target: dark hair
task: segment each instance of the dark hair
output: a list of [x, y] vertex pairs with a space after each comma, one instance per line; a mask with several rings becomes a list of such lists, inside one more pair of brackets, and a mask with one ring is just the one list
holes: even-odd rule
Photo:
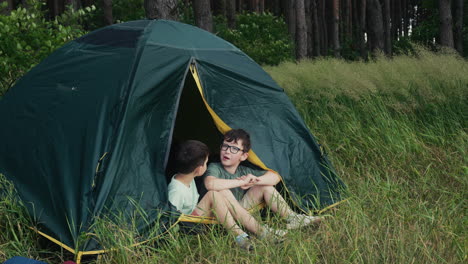
[[193, 172], [197, 167], [203, 165], [205, 161], [209, 155], [209, 148], [203, 143], [199, 141], [195, 140], [187, 140], [179, 145], [176, 151], [175, 159], [176, 171], [179, 173], [183, 173], [185, 174]]
[[243, 151], [246, 152], [248, 152], [250, 150], [251, 146], [250, 137], [249, 133], [242, 129], [233, 129], [229, 131], [224, 135], [224, 140], [228, 141], [229, 142], [233, 142], [237, 143], [238, 140], [242, 140]]

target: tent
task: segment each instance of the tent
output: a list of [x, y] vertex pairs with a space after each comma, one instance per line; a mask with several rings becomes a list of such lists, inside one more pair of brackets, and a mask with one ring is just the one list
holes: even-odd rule
[[160, 20], [140, 20], [110, 26], [94, 31], [63, 46], [31, 70], [12, 87], [0, 101], [0, 172], [13, 182], [20, 196], [39, 225], [41, 234], [80, 256], [99, 252], [100, 245], [91, 238], [78, 242], [81, 233], [92, 233], [93, 221], [96, 217], [118, 211], [131, 211], [137, 205], [147, 213], [149, 220], [139, 224], [142, 231], [163, 211], [171, 211], [167, 198], [168, 177], [165, 173], [172, 143], [184, 139], [198, 139], [207, 143], [212, 150], [219, 150], [220, 135], [231, 128], [244, 128], [251, 134], [253, 145], [249, 160], [259, 167], [276, 171], [282, 176], [281, 189], [296, 208], [307, 212], [332, 206], [343, 199], [342, 192], [345, 187], [334, 171], [329, 161], [304, 123], [285, 93], [259, 65], [233, 45], [206, 31], [179, 22]]

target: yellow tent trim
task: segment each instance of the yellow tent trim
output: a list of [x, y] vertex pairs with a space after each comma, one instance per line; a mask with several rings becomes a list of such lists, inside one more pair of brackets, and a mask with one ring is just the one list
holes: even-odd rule
[[[191, 73], [197, 85], [199, 91], [201, 95], [203, 101], [206, 107], [214, 121], [216, 126], [221, 133], [224, 134], [232, 129], [218, 116], [207, 102], [205, 98], [201, 84], [195, 64], [192, 63], [190, 66]], [[278, 175], [282, 183], [284, 188], [287, 192], [290, 197], [291, 196], [282, 178], [279, 173], [267, 167], [254, 152], [252, 149], [249, 152], [248, 160], [254, 164], [258, 166], [264, 170], [272, 171]], [[301, 210], [299, 206], [296, 204], [294, 205]], [[291, 199], [294, 203], [296, 202]]]
[[[224, 134], [233, 128], [230, 127], [218, 116], [207, 102], [205, 98], [199, 77], [196, 68], [194, 64], [191, 64], [190, 67], [191, 72], [194, 79], [197, 85], [199, 91], [201, 95], [203, 101], [206, 107], [214, 121], [216, 126], [221, 133]], [[254, 164], [258, 166], [264, 170], [269, 170], [274, 172], [279, 175], [278, 173], [266, 167], [265, 165], [253, 151], [254, 150], [250, 150], [249, 153], [248, 160]]]
[[[191, 63], [190, 68], [191, 72], [206, 107], [213, 119], [219, 131], [224, 134], [231, 129], [213, 110], [206, 101], [197, 71], [195, 65]], [[92, 255], [101, 254], [112, 251], [117, 249], [110, 249], [90, 251], [80, 251], [76, 252], [75, 250], [56, 239], [40, 231], [34, 227], [29, 227], [40, 235], [63, 248], [76, 256], [76, 263], [80, 264], [83, 255]], [[218, 224], [217, 220], [213, 217], [194, 216], [182, 214], [174, 224], [169, 227], [166, 231], [155, 237], [135, 244], [132, 244], [131, 247], [137, 246], [159, 238], [166, 233], [181, 221], [208, 224]], [[283, 184], [285, 190], [290, 194], [281, 176], [275, 171], [268, 168], [252, 150], [250, 150], [248, 160], [262, 169], [271, 171], [277, 174]], [[346, 199], [329, 206], [317, 212], [320, 214], [344, 202], [349, 201]], [[262, 203], [253, 208], [249, 209], [249, 212], [257, 211], [266, 206], [266, 203]], [[99, 160], [100, 161], [109, 153], [105, 152]], [[99, 168], [99, 162], [96, 169], [96, 173]], [[295, 204], [299, 209], [301, 208]]]
[[[190, 66], [190, 70], [200, 93], [203, 101], [207, 109], [214, 121], [216, 126], [221, 133], [224, 134], [233, 128], [230, 128], [215, 112], [207, 102], [203, 92], [203, 90], [198, 73], [196, 67], [193, 62]], [[264, 170], [272, 171], [278, 175], [282, 183], [284, 188], [290, 197], [292, 197], [283, 179], [279, 173], [267, 167], [260, 159], [255, 153], [252, 149], [249, 152], [248, 160], [254, 164], [258, 166]], [[317, 212], [321, 213], [341, 203], [342, 202], [338, 202], [327, 207]], [[294, 204], [300, 210], [305, 213], [309, 214], [310, 212], [305, 211], [292, 199], [290, 199]], [[189, 218], [192, 219], [192, 217]]]
[[[76, 252], [75, 250], [56, 239], [40, 231], [36, 228], [34, 227], [30, 227], [30, 230], [31, 229], [40, 235], [63, 248], [76, 256], [76, 264], [80, 264], [81, 262], [82, 257], [86, 255], [94, 255], [101, 254], [112, 251], [117, 250], [114, 248], [101, 250], [89, 251], [80, 251]], [[130, 245], [130, 247], [134, 247], [157, 239], [168, 232], [171, 229], [178, 224], [180, 220], [178, 219], [175, 223], [170, 226], [166, 231], [153, 238], [140, 242]], [[87, 235], [95, 235], [91, 233], [90, 233]]]
[[[216, 126], [223, 135], [231, 129], [215, 112], [211, 107], [206, 100], [197, 70], [194, 62], [190, 66], [190, 71], [196, 84], [205, 105], [214, 121]], [[248, 160], [254, 164], [265, 170], [267, 170], [275, 173], [279, 176], [284, 189], [288, 193], [289, 197], [292, 197], [283, 179], [279, 173], [269, 168], [264, 164], [253, 150], [250, 150]], [[336, 206], [342, 202], [342, 201], [333, 204], [317, 212], [320, 214], [327, 210]], [[295, 199], [290, 199], [294, 204], [300, 210], [305, 213], [310, 214], [310, 213], [303, 210], [294, 200]], [[199, 220], [194, 222], [201, 221]]]
[[58, 240], [40, 231], [36, 228], [34, 227], [30, 227], [30, 229], [31, 229], [40, 235], [48, 239], [54, 243], [55, 243], [63, 248], [68, 251], [74, 254], [75, 254], [75, 250], [68, 246], [62, 243]]

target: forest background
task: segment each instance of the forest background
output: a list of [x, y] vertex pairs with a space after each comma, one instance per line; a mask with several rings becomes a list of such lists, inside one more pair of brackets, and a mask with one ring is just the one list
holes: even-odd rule
[[[0, 100], [21, 76], [64, 43], [105, 25], [143, 18], [173, 19], [198, 26], [212, 32], [236, 45], [262, 66], [286, 92], [313, 133], [325, 148], [338, 174], [349, 187], [350, 200], [337, 208], [318, 229], [291, 231], [286, 242], [280, 247], [257, 240], [254, 255], [233, 249], [232, 239], [216, 228], [202, 236], [188, 236], [178, 233], [167, 233], [160, 240], [137, 247], [128, 246], [137, 242], [138, 232], [122, 223], [97, 222], [94, 232], [102, 246], [116, 249], [98, 258], [88, 259], [89, 263], [445, 263], [467, 263], [468, 137], [467, 133], [468, 65], [466, 58], [468, 49], [468, 7], [463, 0], [276, 0], [269, 1], [250, 0], [191, 1], [187, 0], [37, 0], [0, 0]], [[35, 225], [16, 195], [13, 186], [0, 174], [0, 261], [19, 255], [54, 263], [72, 259], [72, 255], [47, 242], [28, 227]], [[281, 221], [267, 219], [272, 226], [281, 228]]]
[[415, 44], [424, 46], [433, 51], [437, 51], [444, 47], [456, 50], [461, 56], [465, 56], [468, 49], [468, 7], [463, 0], [282, 0], [120, 0], [0, 0], [0, 96], [13, 85], [16, 80], [32, 67], [61, 45], [88, 32], [110, 24], [145, 18], [176, 20], [194, 25], [214, 33], [237, 46], [261, 65], [276, 65], [284, 61], [308, 58], [333, 57], [348, 60], [370, 60], [375, 54], [382, 53], [389, 57], [396, 55], [413, 53]]

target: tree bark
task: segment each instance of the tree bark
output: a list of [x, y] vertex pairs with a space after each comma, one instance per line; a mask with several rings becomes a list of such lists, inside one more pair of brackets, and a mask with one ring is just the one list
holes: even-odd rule
[[288, 30], [292, 40], [295, 40], [296, 38], [296, 19], [295, 4], [295, 0], [282, 0], [286, 3], [284, 5], [286, 10], [285, 12], [286, 22], [288, 26]]
[[259, 13], [264, 13], [265, 11], [265, 4], [264, 0], [259, 0], [258, 9], [259, 9]]
[[454, 17], [455, 21], [454, 26], [454, 44], [455, 48], [459, 53], [462, 57], [464, 55], [463, 46], [463, 21], [464, 1], [462, 0], [455, 0], [454, 3]]
[[340, 57], [340, 34], [339, 28], [340, 18], [339, 13], [340, 9], [339, 4], [339, 0], [333, 0], [332, 3], [332, 24], [331, 22], [332, 30], [332, 42], [333, 46], [332, 46], [335, 58], [336, 57]]
[[313, 21], [311, 2], [313, 0], [304, 0], [305, 14], [306, 25], [307, 33], [307, 57], [312, 57], [313, 51]]
[[15, 8], [15, 4], [13, 0], [0, 0], [0, 3], [5, 2], [7, 2], [7, 6], [6, 11], [5, 9], [2, 13], [6, 15], [9, 15]]
[[394, 24], [396, 36], [395, 34], [394, 39], [397, 40], [398, 40], [401, 35], [402, 37], [402, 30], [401, 32], [402, 24], [402, 12], [401, 0], [395, 0], [395, 19]]
[[365, 35], [367, 31], [366, 23], [367, 19], [366, 13], [367, 5], [367, 0], [360, 0], [358, 6], [359, 21], [358, 32], [358, 42], [360, 52], [360, 56], [365, 60], [367, 60], [367, 56], [366, 45]]
[[[271, 10], [275, 16], [280, 16], [282, 13], [280, 0], [273, 0], [272, 5], [272, 10]], [[271, 1], [267, 1], [268, 4]]]
[[[64, 10], [64, 1], [58, 0], [48, 0], [47, 2], [47, 6], [49, 11], [50, 17], [53, 18], [62, 14]], [[25, 2], [22, 2], [24, 7], [27, 8], [27, 1], [23, 1]]]
[[378, 50], [384, 50], [384, 38], [383, 34], [384, 30], [383, 26], [382, 9], [379, 0], [367, 0], [367, 36], [369, 48], [372, 52], [376, 52]]
[[326, 5], [326, 0], [318, 0], [320, 5], [319, 6], [319, 10], [320, 10], [319, 14], [322, 34], [321, 35], [321, 53], [324, 57], [328, 55], [328, 47], [329, 43], [327, 21], [326, 16], [327, 18]]
[[440, 44], [447, 47], [454, 48], [453, 34], [452, 25], [451, 2], [451, 0], [439, 0], [439, 5], [440, 25], [439, 32], [440, 40]]
[[228, 0], [217, 0], [212, 2], [212, 6], [213, 14], [215, 15], [219, 15], [226, 16], [226, 1]]
[[232, 29], [236, 27], [236, 0], [226, 0], [226, 15], [227, 19], [228, 27]]
[[112, 3], [112, 0], [102, 0], [102, 5], [104, 16], [104, 21], [106, 25], [112, 25], [113, 23]]
[[296, 0], [296, 8], [295, 6], [296, 14], [296, 23], [297, 27], [296, 32], [296, 58], [299, 60], [306, 58], [307, 54], [307, 31], [305, 17], [305, 9], [304, 0]]
[[159, 19], [174, 20], [178, 20], [177, 4], [177, 0], [144, 0], [144, 5], [146, 16], [149, 19]]
[[211, 11], [210, 0], [194, 0], [193, 3], [194, 14], [195, 18], [195, 22], [198, 27], [213, 33], [213, 26], [212, 15]]
[[259, 0], [250, 0], [249, 3], [249, 8], [251, 12], [254, 12], [259, 13]]
[[73, 10], [77, 11], [80, 7], [80, 0], [65, 0], [65, 5], [68, 6], [72, 6]]
[[408, 12], [409, 14], [408, 5], [408, 0], [403, 0], [403, 6], [402, 10], [403, 14], [403, 32], [405, 37], [408, 37], [409, 29], [409, 19]]
[[384, 50], [386, 55], [388, 56], [392, 56], [392, 35], [391, 31], [390, 12], [390, 0], [383, 0], [383, 16], [384, 36]]
[[313, 56], [320, 56], [320, 31], [320, 27], [318, 13], [318, 8], [317, 1], [320, 1], [318, 0], [311, 0], [312, 15], [313, 33], [313, 44], [314, 42], [313, 49]]
[[339, 10], [341, 10], [339, 13], [339, 20], [340, 18], [341, 22], [339, 25], [341, 29], [340, 32], [340, 42], [343, 43], [351, 38], [350, 37], [350, 32], [349, 28], [352, 24], [350, 20], [351, 16], [351, 11], [350, 4], [351, 4], [349, 0], [341, 0], [340, 7], [339, 5]]

